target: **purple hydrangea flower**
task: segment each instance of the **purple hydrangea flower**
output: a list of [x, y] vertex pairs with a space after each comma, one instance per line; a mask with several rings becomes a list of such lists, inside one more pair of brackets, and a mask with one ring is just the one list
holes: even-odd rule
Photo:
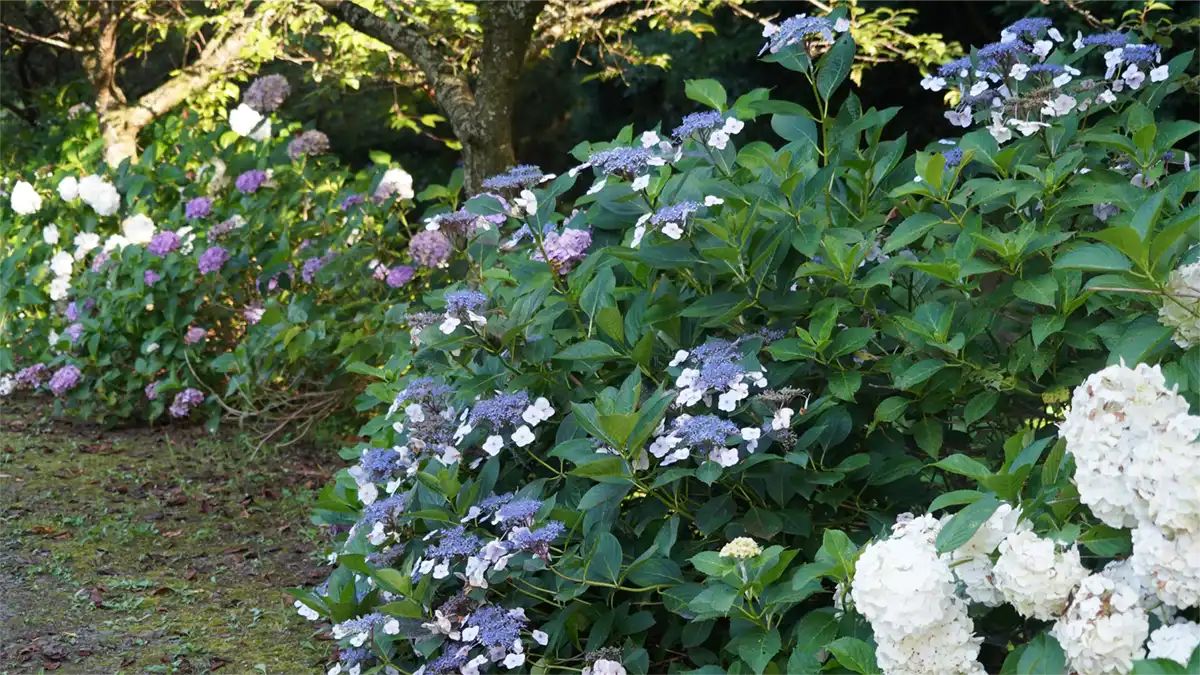
[[387, 285], [391, 288], [399, 288], [404, 286], [413, 279], [415, 272], [413, 267], [405, 265], [392, 267], [387, 273], [386, 280]]
[[103, 268], [111, 259], [109, 252], [101, 250], [95, 255], [90, 269], [92, 272], [97, 273], [101, 272]]
[[461, 649], [455, 649], [451, 646], [447, 652], [436, 658], [428, 662], [425, 667], [425, 673], [428, 675], [447, 675], [459, 673], [463, 666], [467, 664], [469, 654], [469, 650]]
[[178, 418], [187, 417], [190, 413], [191, 409], [204, 401], [204, 395], [200, 390], [193, 388], [188, 388], [183, 391], [178, 393], [169, 409], [170, 414], [174, 417]]
[[474, 234], [482, 217], [464, 209], [460, 210], [435, 216], [431, 220], [431, 225], [435, 225], [438, 231], [449, 234], [468, 237]]
[[171, 252], [179, 248], [181, 243], [180, 238], [176, 232], [168, 230], [155, 233], [147, 246], [147, 250], [152, 254], [159, 257], [164, 257]]
[[220, 223], [209, 228], [206, 237], [208, 241], [213, 242], [240, 226], [243, 222], [240, 217], [236, 215]]
[[310, 258], [305, 261], [301, 269], [301, 274], [302, 280], [306, 283], [312, 283], [319, 271], [325, 266], [334, 260], [336, 253], [332, 252], [328, 252], [323, 256]]
[[978, 56], [982, 59], [992, 59], [992, 60], [1017, 54], [1030, 52], [1032, 48], [1024, 42], [1017, 40], [1005, 42], [996, 42], [988, 44], [978, 50]]
[[351, 472], [357, 480], [375, 483], [386, 481], [405, 468], [400, 465], [402, 454], [391, 448], [366, 448], [361, 455], [356, 470]]
[[310, 130], [304, 132], [292, 140], [288, 145], [287, 152], [290, 159], [294, 162], [304, 156], [320, 154], [327, 152], [330, 146], [328, 138], [324, 133], [317, 130]]
[[213, 199], [208, 197], [198, 197], [189, 201], [185, 207], [185, 214], [188, 219], [204, 218], [211, 214]]
[[144, 283], [149, 286], [153, 286], [162, 277], [157, 272], [151, 269], [149, 269], [144, 271], [143, 277]]
[[77, 343], [81, 337], [84, 331], [84, 327], [82, 323], [77, 322], [72, 324], [65, 329], [64, 334], [70, 340], [71, 344]]
[[499, 495], [492, 495], [482, 500], [478, 505], [481, 510], [485, 512], [491, 512], [508, 503], [514, 498], [514, 493], [507, 493]]
[[160, 383], [159, 381], [154, 381], [147, 385], [144, 390], [145, 395], [148, 400], [156, 400], [158, 397], [158, 393], [157, 389]]
[[434, 268], [442, 266], [448, 261], [452, 252], [452, 245], [448, 238], [438, 230], [423, 230], [412, 237], [409, 243], [409, 252], [413, 259], [418, 265], [429, 268]]
[[1040, 63], [1042, 64], [1035, 64], [1029, 67], [1029, 72], [1034, 73], [1043, 72], [1053, 74], [1060, 74], [1065, 70], [1063, 66], [1055, 64]]
[[1121, 53], [1126, 62], [1151, 63], [1156, 62], [1161, 59], [1161, 48], [1155, 44], [1145, 45], [1139, 44], [1125, 45]]
[[406, 499], [403, 493], [397, 493], [386, 498], [378, 500], [365, 508], [360, 519], [361, 526], [370, 529], [378, 522], [391, 519], [403, 513], [406, 506]]
[[447, 385], [439, 383], [431, 377], [421, 377], [409, 383], [407, 387], [396, 396], [395, 401], [399, 404], [414, 402], [424, 405], [434, 403], [453, 393], [453, 389]]
[[968, 70], [973, 66], [969, 56], [964, 56], [946, 63], [939, 67], [938, 76], [945, 78], [958, 76], [964, 70]]
[[684, 201], [661, 208], [650, 218], [650, 222], [655, 225], [670, 223], [674, 223], [683, 224], [691, 214], [697, 211], [701, 208], [701, 204], [694, 201]]
[[719, 111], [706, 111], [688, 114], [684, 117], [681, 124], [673, 130], [672, 135], [678, 140], [682, 140], [694, 134], [705, 132], [721, 128], [724, 123], [724, 116]]
[[[561, 276], [570, 272], [577, 263], [585, 258], [592, 241], [591, 230], [575, 229], [565, 229], [561, 234], [557, 233], [548, 234], [543, 241], [542, 247], [552, 266]], [[537, 261], [545, 261], [541, 250], [532, 252], [531, 259]]]
[[254, 325], [261, 321], [262, 318], [265, 313], [265, 310], [260, 303], [253, 303], [242, 310], [243, 317], [249, 325]]
[[473, 612], [467, 620], [467, 625], [479, 627], [479, 632], [477, 638], [481, 644], [487, 647], [500, 647], [509, 648], [519, 639], [521, 630], [525, 627], [526, 621], [519, 614], [515, 614], [493, 605], [480, 608]]
[[255, 169], [243, 173], [236, 178], [235, 186], [237, 190], [243, 194], [253, 194], [267, 181], [267, 175], [265, 171]]
[[714, 415], [702, 415], [689, 418], [676, 424], [672, 434], [680, 437], [687, 446], [724, 446], [727, 438], [739, 434], [739, 428], [732, 422]]
[[510, 168], [504, 173], [487, 178], [480, 184], [484, 190], [518, 190], [539, 183], [545, 175], [536, 165], [517, 165]]
[[18, 372], [15, 378], [18, 387], [24, 387], [35, 388], [41, 385], [48, 375], [48, 366], [43, 363], [39, 363], [24, 368]]
[[64, 313], [65, 317], [70, 321], [76, 321], [79, 317], [79, 313], [76, 301], [71, 301], [67, 306]]
[[479, 400], [472, 408], [468, 420], [472, 426], [483, 420], [490, 422], [494, 429], [506, 424], [515, 425], [521, 424], [522, 415], [529, 405], [529, 394], [523, 391], [509, 393], [502, 392], [491, 398]]
[[259, 113], [266, 114], [277, 109], [290, 94], [290, 85], [285, 76], [275, 74], [257, 78], [250, 86], [243, 95], [242, 102]]
[[185, 344], [192, 345], [205, 339], [206, 331], [204, 328], [196, 326], [191, 326], [186, 332], [184, 339]]
[[347, 211], [356, 206], [363, 204], [366, 200], [365, 196], [361, 194], [356, 193], [348, 196], [341, 201], [340, 207], [343, 211]]
[[54, 373], [49, 382], [49, 387], [55, 396], [60, 396], [77, 386], [80, 382], [82, 373], [78, 367], [69, 364], [62, 367]]
[[218, 246], [214, 246], [207, 249], [200, 257], [198, 261], [198, 267], [199, 271], [203, 276], [220, 270], [230, 257], [229, 253], [222, 247]]

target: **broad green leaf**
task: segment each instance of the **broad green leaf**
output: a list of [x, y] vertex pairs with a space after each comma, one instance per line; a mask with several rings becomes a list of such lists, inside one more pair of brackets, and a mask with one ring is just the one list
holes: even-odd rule
[[933, 459], [938, 459], [943, 441], [943, 422], [936, 418], [924, 418], [914, 426], [914, 437], [918, 446]]
[[557, 360], [585, 361], [594, 360], [601, 360], [619, 356], [621, 355], [608, 344], [597, 340], [587, 340], [569, 346], [552, 357]]
[[781, 641], [778, 630], [774, 628], [767, 630], [758, 627], [750, 633], [739, 637], [738, 644], [738, 654], [753, 670], [757, 675], [761, 675], [780, 649]]
[[1053, 269], [1077, 269], [1091, 271], [1107, 271], [1120, 272], [1130, 270], [1133, 266], [1129, 259], [1111, 246], [1104, 244], [1086, 244], [1072, 249], [1058, 257], [1053, 264]]
[[817, 89], [821, 97], [828, 100], [836, 89], [840, 86], [850, 72], [855, 53], [855, 44], [849, 32], [842, 35], [819, 61], [816, 82]]
[[901, 249], [922, 237], [933, 228], [943, 222], [940, 216], [928, 213], [916, 213], [904, 220], [888, 238], [883, 248], [885, 254]]
[[927, 359], [914, 364], [894, 379], [894, 384], [897, 389], [908, 390], [925, 381], [946, 366], [945, 362], [938, 359]]
[[968, 425], [986, 416], [996, 404], [999, 398], [999, 393], [991, 390], [986, 390], [977, 394], [972, 397], [964, 409], [964, 420]]
[[1132, 551], [1131, 534], [1129, 530], [1112, 528], [1102, 524], [1097, 524], [1090, 529], [1079, 538], [1079, 542], [1086, 548], [1097, 556], [1106, 557], [1117, 557]]
[[1019, 661], [1017, 669], [1018, 675], [1035, 675], [1060, 674], [1066, 672], [1066, 657], [1061, 647], [1055, 638], [1044, 632], [1035, 637], [1027, 646]]
[[937, 535], [936, 544], [938, 553], [946, 553], [957, 549], [968, 542], [978, 529], [987, 521], [1000, 505], [1000, 501], [990, 496], [973, 502], [961, 510], [950, 519]]
[[875, 420], [886, 422], [894, 421], [900, 417], [908, 406], [910, 401], [902, 397], [889, 397], [880, 403], [876, 409], [874, 416]]
[[1057, 284], [1052, 275], [1043, 275], [1032, 279], [1017, 281], [1013, 287], [1014, 294], [1020, 298], [1037, 304], [1054, 307], [1057, 290]]
[[841, 400], [850, 401], [854, 401], [854, 396], [860, 387], [862, 382], [862, 374], [857, 371], [840, 371], [830, 376], [827, 383], [829, 391]]
[[829, 607], [825, 607], [808, 612], [796, 623], [794, 631], [795, 651], [807, 654], [814, 655], [821, 651], [836, 637], [838, 622], [834, 609]]
[[727, 101], [727, 95], [723, 86], [714, 79], [701, 79], [685, 81], [685, 95], [690, 99], [698, 102], [719, 111], [724, 111]]
[[932, 501], [929, 507], [929, 511], [932, 512], [949, 506], [970, 504], [981, 499], [985, 498], [985, 494], [975, 490], [957, 490], [940, 495]]
[[850, 637], [841, 637], [828, 644], [826, 649], [837, 659], [839, 664], [848, 669], [861, 675], [875, 675], [881, 672], [876, 662], [874, 651], [870, 645], [862, 640]]
[[589, 558], [586, 570], [586, 579], [601, 581], [615, 584], [619, 578], [622, 565], [622, 546], [615, 536], [607, 532], [600, 535], [595, 548]]
[[954, 454], [932, 465], [952, 473], [970, 477], [977, 480], [991, 476], [993, 474], [985, 465], [974, 459], [961, 454]]

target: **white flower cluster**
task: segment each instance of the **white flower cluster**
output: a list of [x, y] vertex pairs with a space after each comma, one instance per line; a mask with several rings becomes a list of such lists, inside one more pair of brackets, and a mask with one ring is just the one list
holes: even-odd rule
[[982, 639], [974, 635], [966, 604], [956, 596], [954, 576], [945, 558], [937, 554], [935, 541], [943, 523], [929, 515], [916, 518], [906, 514], [898, 519], [891, 537], [868, 545], [858, 558], [851, 593], [856, 609], [871, 623], [877, 644], [876, 656], [883, 671], [889, 675], [912, 675], [932, 673], [951, 675], [983, 675], [985, 671], [977, 659]]
[[0, 376], [0, 398], [10, 396], [16, 387], [16, 381], [14, 376], [10, 374], [7, 374]]
[[247, 137], [255, 141], [264, 141], [270, 138], [271, 132], [271, 121], [244, 102], [229, 112], [228, 119], [231, 128], [238, 136]]
[[1159, 311], [1159, 319], [1162, 324], [1174, 328], [1174, 341], [1179, 347], [1186, 349], [1200, 343], [1200, 262], [1181, 267], [1173, 271], [1170, 277], [1167, 290], [1170, 296], [1163, 298], [1163, 304]]
[[762, 548], [752, 539], [748, 537], [739, 537], [732, 540], [722, 547], [719, 553], [719, 557], [731, 557], [741, 560], [754, 557], [762, 553]]
[[581, 675], [626, 675], [627, 671], [620, 662], [606, 659], [599, 659], [582, 670]]
[[993, 571], [995, 585], [1004, 597], [1022, 616], [1044, 620], [1052, 620], [1064, 612], [1072, 592], [1090, 572], [1081, 564], [1078, 550], [1075, 546], [1065, 549], [1055, 541], [1039, 537], [1026, 527], [1004, 538], [999, 547], [1000, 554]]
[[401, 168], [394, 167], [388, 169], [382, 177], [374, 193], [376, 199], [382, 201], [394, 196], [400, 199], [412, 199], [415, 194], [413, 190], [413, 177]]
[[1004, 596], [995, 585], [993, 575], [993, 564], [991, 557], [1005, 537], [1017, 530], [1020, 513], [1007, 503], [1001, 505], [985, 523], [981, 526], [967, 543], [948, 554], [951, 568], [957, 580], [963, 584], [964, 593], [970, 601], [992, 607], [996, 607], [1004, 603]]
[[1167, 386], [1160, 368], [1139, 364], [1133, 370], [1121, 364], [1094, 373], [1074, 391], [1071, 405], [1059, 430], [1078, 466], [1074, 477], [1082, 500], [1105, 523], [1114, 527], [1132, 527], [1147, 523], [1171, 532], [1200, 530], [1200, 445], [1193, 442], [1200, 432], [1200, 417], [1188, 415], [1188, 401]]
[[1188, 621], [1181, 621], [1176, 623], [1162, 626], [1152, 633], [1147, 646], [1149, 659], [1170, 659], [1184, 666], [1188, 664], [1193, 653], [1200, 644], [1200, 624]]
[[113, 215], [119, 210], [121, 198], [119, 193], [113, 185], [101, 177], [93, 174], [77, 181], [72, 177], [63, 178], [57, 189], [61, 198], [69, 202], [79, 197], [92, 208], [96, 214], [104, 217]]
[[1139, 593], [1127, 585], [1115, 582], [1102, 574], [1093, 574], [1082, 581], [1066, 613], [1056, 621], [1050, 633], [1057, 639], [1067, 656], [1073, 672], [1083, 675], [1124, 675], [1132, 670], [1133, 660], [1144, 657], [1142, 646], [1150, 632], [1147, 613], [1139, 604]]
[[1159, 598], [1166, 604], [1180, 608], [1200, 605], [1200, 442], [1200, 417], [1188, 414], [1188, 402], [1174, 390], [1168, 389], [1160, 368], [1139, 364], [1133, 370], [1121, 364], [1095, 373], [1076, 389], [1060, 433], [1077, 462], [1075, 478], [1081, 498], [1103, 522], [1115, 527], [1134, 527], [1132, 567], [1137, 574], [1148, 577]]
[[30, 215], [34, 214], [41, 208], [43, 200], [30, 183], [23, 181], [18, 181], [15, 185], [10, 197], [10, 205], [15, 212], [21, 215]]

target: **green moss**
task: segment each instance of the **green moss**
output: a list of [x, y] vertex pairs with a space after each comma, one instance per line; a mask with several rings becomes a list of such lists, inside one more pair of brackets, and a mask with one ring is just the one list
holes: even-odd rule
[[331, 649], [315, 635], [316, 627], [297, 615], [282, 589], [315, 584], [322, 576], [315, 529], [307, 523], [312, 490], [328, 477], [301, 453], [250, 458], [236, 440], [213, 440], [198, 429], [111, 431], [38, 419], [36, 405], [7, 403], [0, 415], [0, 594], [0, 673], [36, 672], [44, 664], [63, 672], [139, 673], [144, 672], [296, 673], [319, 672]]

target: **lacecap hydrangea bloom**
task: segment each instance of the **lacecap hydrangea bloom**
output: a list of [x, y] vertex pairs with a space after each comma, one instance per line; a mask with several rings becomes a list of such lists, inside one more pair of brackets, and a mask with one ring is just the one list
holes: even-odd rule
[[1163, 298], [1163, 303], [1159, 312], [1159, 319], [1162, 324], [1174, 328], [1174, 341], [1180, 348], [1185, 349], [1200, 343], [1200, 261], [1178, 268], [1171, 273], [1167, 288], [1168, 296]]
[[526, 188], [544, 181], [547, 176], [535, 165], [517, 165], [510, 168], [504, 173], [487, 178], [481, 183], [481, 187], [486, 190], [518, 190]]

